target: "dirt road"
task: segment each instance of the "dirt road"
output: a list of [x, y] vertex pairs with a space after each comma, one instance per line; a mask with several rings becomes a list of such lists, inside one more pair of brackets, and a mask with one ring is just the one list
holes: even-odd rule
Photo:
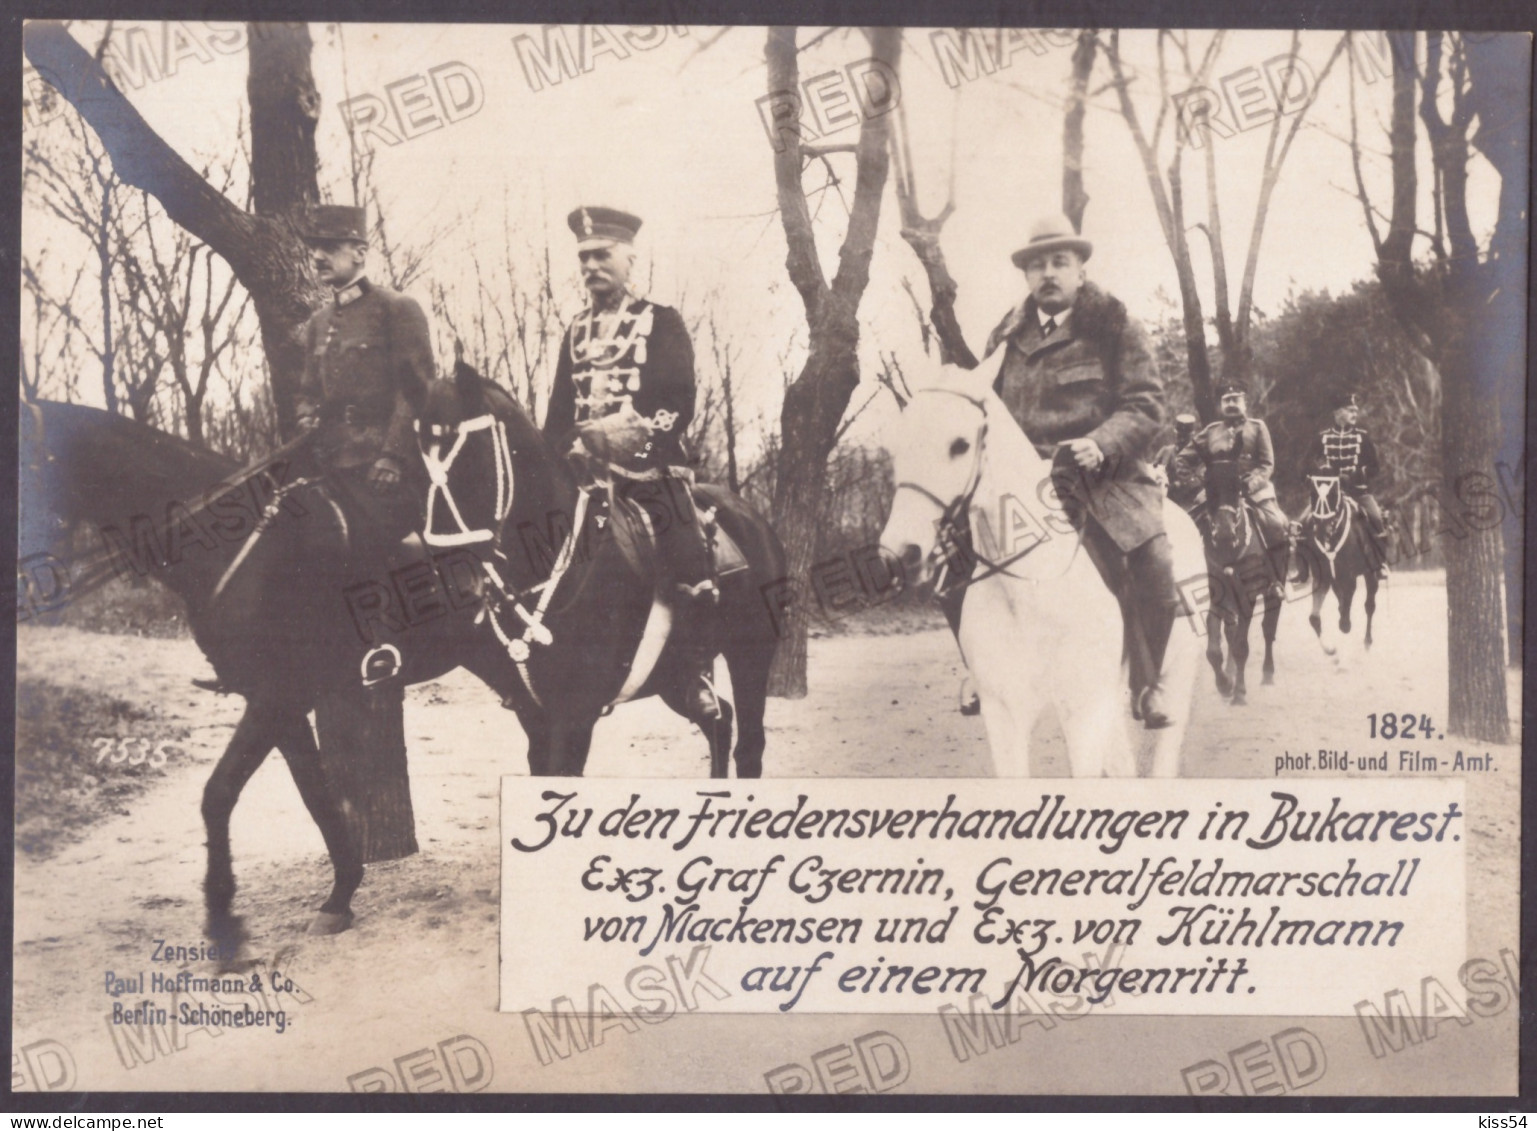
[[[174, 1027], [139, 1045], [109, 1019], [114, 1000], [103, 989], [107, 972], [177, 971], [149, 961], [156, 939], [194, 943], [200, 937], [203, 840], [200, 790], [238, 715], [240, 703], [194, 690], [188, 681], [208, 668], [191, 641], [131, 639], [25, 626], [19, 633], [19, 676], [158, 704], [164, 720], [191, 728], [185, 756], [124, 815], [110, 817], [49, 859], [19, 858], [16, 871], [15, 1046], [35, 1051], [39, 1074], [60, 1081], [67, 1056], [73, 1088], [97, 1091], [203, 1088], [337, 1090], [401, 1080], [431, 1061], [443, 1086], [581, 1089], [653, 1087], [662, 1045], [637, 1039], [540, 1068], [518, 1015], [497, 1013], [498, 778], [527, 773], [522, 732], [486, 689], [464, 673], [409, 691], [406, 722], [421, 854], [371, 868], [355, 903], [357, 927], [339, 936], [312, 939], [303, 932], [330, 882], [323, 849], [280, 759], [274, 755], [253, 778], [233, 818], [238, 906], [253, 933], [251, 952], [291, 981], [288, 1032]], [[1444, 594], [1435, 577], [1396, 578], [1379, 607], [1376, 647], [1339, 672], [1314, 642], [1301, 603], [1285, 607], [1274, 687], [1260, 687], [1255, 659], [1249, 707], [1228, 707], [1202, 668], [1185, 756], [1186, 777], [1270, 777], [1278, 754], [1323, 749], [1367, 750], [1367, 713], [1392, 711], [1445, 716]], [[959, 665], [946, 631], [933, 628], [906, 635], [840, 635], [811, 642], [811, 694], [802, 702], [770, 701], [766, 774], [811, 777], [984, 777], [991, 773], [981, 723], [955, 713]], [[1469, 954], [1493, 954], [1517, 940], [1519, 750], [1492, 749], [1494, 772], [1469, 774]], [[701, 776], [707, 771], [703, 739], [654, 700], [621, 708], [600, 724], [588, 772], [601, 776]], [[762, 1051], [745, 1066], [725, 1020], [689, 1017], [696, 1033], [721, 1024], [722, 1056], [691, 1063], [689, 1080], [701, 1089], [759, 1088], [777, 1036], [747, 1042]], [[787, 1057], [817, 1018], [780, 1018]], [[1106, 1090], [1165, 1090], [1178, 1078], [1107, 1080]], [[1035, 771], [1045, 777], [1062, 773], [1061, 753], [1047, 740]], [[1011, 1076], [1001, 1089], [1051, 1090], [1049, 1083]], [[493, 1080], [475, 1076], [478, 1049], [495, 1065]], [[1433, 745], [1447, 758], [1459, 744], [1448, 738]]]

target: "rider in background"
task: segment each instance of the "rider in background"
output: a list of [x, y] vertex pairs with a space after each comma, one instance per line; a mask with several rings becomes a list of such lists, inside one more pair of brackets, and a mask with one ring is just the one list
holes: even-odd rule
[[[1274, 470], [1274, 450], [1268, 427], [1262, 419], [1247, 416], [1246, 392], [1240, 384], [1229, 382], [1219, 388], [1219, 418], [1198, 433], [1180, 460], [1179, 476], [1186, 478], [1200, 474], [1200, 467], [1216, 460], [1237, 460], [1243, 493], [1252, 505], [1263, 542], [1269, 551], [1288, 545], [1289, 523], [1279, 506], [1272, 478]], [[1274, 583], [1279, 585], [1286, 563], [1282, 561]]]
[[1190, 413], [1182, 413], [1175, 417], [1175, 440], [1160, 449], [1153, 462], [1156, 471], [1162, 472], [1168, 497], [1189, 513], [1204, 501], [1204, 482], [1198, 470], [1192, 475], [1189, 466], [1180, 464], [1179, 456], [1189, 448], [1195, 437], [1198, 426], [1198, 419]]
[[1161, 682], [1163, 660], [1180, 600], [1174, 584], [1172, 554], [1163, 522], [1164, 491], [1145, 462], [1165, 420], [1164, 387], [1145, 335], [1121, 302], [1086, 280], [1085, 263], [1094, 250], [1063, 215], [1037, 222], [1026, 246], [1012, 253], [1013, 263], [1023, 271], [1030, 293], [992, 332], [982, 356], [1006, 348], [995, 390], [1042, 455], [1054, 460], [1052, 477], [1066, 517], [1082, 531], [1084, 546], [1122, 605], [1134, 658], [1131, 668], [1137, 712], [1149, 729], [1171, 724]]
[[1320, 431], [1314, 441], [1306, 466], [1311, 470], [1327, 471], [1338, 475], [1342, 489], [1357, 501], [1366, 518], [1377, 553], [1379, 578], [1385, 578], [1388, 572], [1386, 549], [1387, 530], [1381, 509], [1369, 487], [1380, 467], [1375, 446], [1366, 431], [1359, 427], [1360, 403], [1355, 392], [1341, 395], [1334, 410], [1334, 426]]
[[624, 496], [637, 503], [650, 519], [666, 581], [666, 600], [698, 607], [679, 643], [692, 676], [686, 693], [697, 714], [717, 719], [721, 712], [710, 682], [715, 649], [709, 628], [718, 598], [710, 550], [692, 501], [692, 476], [681, 441], [695, 411], [694, 351], [679, 311], [634, 295], [628, 283], [635, 259], [634, 239], [643, 221], [630, 213], [603, 207], [580, 207], [568, 216], [591, 305], [570, 324], [562, 341], [543, 431], [558, 451], [577, 450], [609, 468]]

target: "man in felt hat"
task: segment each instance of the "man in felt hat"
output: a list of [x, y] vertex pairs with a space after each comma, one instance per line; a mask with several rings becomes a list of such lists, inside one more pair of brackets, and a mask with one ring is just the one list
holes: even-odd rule
[[1239, 383], [1228, 381], [1218, 388], [1220, 417], [1197, 434], [1186, 454], [1181, 457], [1180, 475], [1200, 474], [1204, 465], [1216, 460], [1236, 460], [1243, 494], [1253, 506], [1261, 537], [1273, 559], [1273, 587], [1282, 588], [1289, 550], [1289, 522], [1280, 508], [1272, 478], [1274, 470], [1274, 450], [1268, 427], [1263, 420], [1248, 416], [1245, 389]]
[[562, 341], [543, 432], [558, 450], [575, 450], [608, 466], [620, 490], [648, 514], [656, 538], [668, 599], [690, 612], [677, 643], [694, 678], [686, 691], [697, 715], [715, 718], [720, 712], [710, 680], [714, 655], [714, 608], [718, 598], [710, 550], [691, 498], [692, 475], [681, 440], [695, 413], [694, 351], [679, 311], [635, 295], [630, 284], [641, 218], [613, 208], [589, 206], [576, 209], [568, 216], [590, 304], [568, 328]]
[[305, 365], [298, 392], [297, 409], [300, 426], [315, 428], [313, 450], [339, 503], [352, 519], [355, 557], [383, 551], [419, 529], [422, 519], [422, 466], [414, 424], [435, 371], [427, 318], [415, 300], [371, 282], [365, 274], [368, 240], [364, 208], [329, 205], [314, 208], [301, 228], [318, 277], [331, 291], [329, 299], [304, 326]]
[[1320, 431], [1314, 441], [1306, 465], [1309, 470], [1332, 472], [1339, 476], [1342, 489], [1357, 501], [1365, 515], [1377, 552], [1379, 578], [1387, 575], [1386, 547], [1387, 531], [1382, 511], [1371, 490], [1371, 483], [1380, 468], [1375, 445], [1365, 430], [1359, 426], [1361, 407], [1358, 395], [1348, 391], [1336, 399], [1333, 415], [1333, 426]]
[[1174, 418], [1175, 439], [1160, 449], [1152, 462], [1156, 472], [1161, 474], [1168, 497], [1188, 512], [1201, 501], [1204, 485], [1198, 472], [1192, 475], [1187, 465], [1181, 463], [1179, 456], [1188, 450], [1197, 432], [1198, 420], [1192, 413], [1181, 413]]
[[1162, 513], [1165, 493], [1146, 461], [1164, 423], [1164, 388], [1144, 334], [1122, 304], [1087, 280], [1085, 264], [1094, 250], [1064, 216], [1051, 216], [1036, 223], [1026, 245], [1013, 253], [1013, 262], [1024, 272], [1029, 294], [992, 332], [983, 356], [1002, 346], [1006, 351], [997, 382], [996, 391], [1039, 451], [1054, 461], [1053, 479], [1067, 517], [1082, 530], [1085, 547], [1121, 602], [1128, 624], [1135, 712], [1150, 729], [1171, 724], [1160, 678], [1164, 655], [1180, 604]]

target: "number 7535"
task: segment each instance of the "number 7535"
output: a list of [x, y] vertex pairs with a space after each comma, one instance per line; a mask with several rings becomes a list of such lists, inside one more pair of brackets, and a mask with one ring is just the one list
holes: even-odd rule
[[95, 765], [108, 764], [123, 764], [134, 766], [146, 764], [155, 768], [164, 767], [175, 748], [164, 742], [152, 746], [149, 739], [139, 736], [98, 736], [92, 740], [92, 747], [96, 750]]

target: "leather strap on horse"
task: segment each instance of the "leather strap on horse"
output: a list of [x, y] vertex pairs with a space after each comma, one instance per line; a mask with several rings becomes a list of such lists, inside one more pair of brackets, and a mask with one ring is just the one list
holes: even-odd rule
[[543, 621], [555, 591], [574, 560], [577, 542], [583, 531], [590, 492], [579, 488], [572, 528], [563, 542], [549, 577], [526, 592], [540, 592], [537, 605], [531, 614], [524, 606], [521, 599], [528, 594], [511, 592], [492, 563], [488, 561], [483, 562], [487, 575], [526, 627], [520, 637], [511, 637], [500, 623], [495, 605], [487, 604], [488, 617], [494, 632], [512, 660], [525, 687], [536, 704], [542, 707], [543, 703], [533, 685], [527, 665], [532, 652], [531, 644], [547, 646], [554, 642], [553, 634]]
[[1329, 562], [1332, 570], [1334, 560], [1347, 541], [1351, 530], [1354, 507], [1353, 501], [1346, 497], [1343, 501], [1340, 509], [1343, 513], [1338, 535], [1334, 541], [1332, 547], [1321, 544], [1316, 536], [1313, 539], [1314, 545], [1325, 557]]
[[[227, 584], [245, 562], [259, 540], [274, 523], [287, 496], [299, 488], [310, 485], [315, 480], [300, 478], [278, 490], [264, 509], [255, 526], [235, 557], [220, 577], [209, 598], [210, 606], [221, 596]], [[345, 519], [342, 526], [345, 530]]]

